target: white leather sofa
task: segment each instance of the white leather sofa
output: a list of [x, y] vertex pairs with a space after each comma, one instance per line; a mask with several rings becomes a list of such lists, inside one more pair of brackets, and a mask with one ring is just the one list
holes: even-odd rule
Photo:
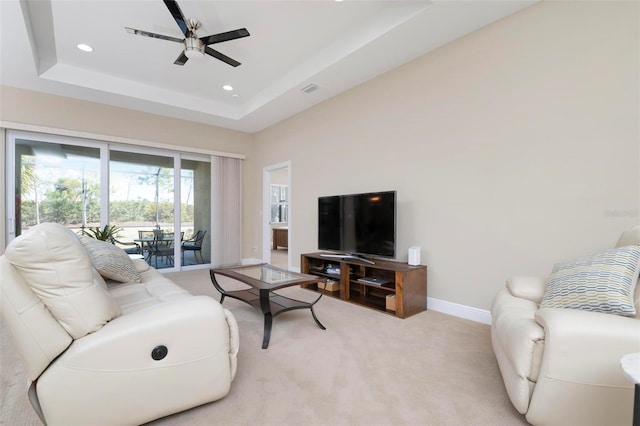
[[[232, 314], [211, 297], [191, 295], [141, 260], [127, 259], [114, 267], [112, 245], [95, 240], [83, 243], [73, 232], [61, 225], [47, 223], [36, 226], [11, 242], [0, 260], [1, 318], [22, 358], [31, 383], [28, 390], [32, 405], [44, 423], [50, 425], [110, 425], [139, 424], [219, 399], [227, 395], [236, 372], [236, 360], [239, 342], [237, 324]], [[97, 263], [103, 275], [134, 274], [131, 282], [104, 280], [95, 268]]]
[[[632, 425], [634, 386], [625, 376], [619, 363], [623, 355], [640, 351], [640, 288], [635, 275], [631, 285], [635, 284], [634, 304], [637, 314], [633, 317], [576, 309], [540, 308], [547, 285], [548, 278], [518, 276], [509, 278], [505, 287], [495, 297], [492, 306], [492, 320], [491, 335], [493, 347], [509, 398], [516, 409], [533, 425], [590, 425], [627, 426]], [[640, 244], [640, 228], [635, 228], [622, 234], [615, 247], [621, 247]]]

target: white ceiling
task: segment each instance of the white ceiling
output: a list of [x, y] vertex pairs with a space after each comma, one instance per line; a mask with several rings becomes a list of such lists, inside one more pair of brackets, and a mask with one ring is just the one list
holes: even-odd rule
[[[189, 60], [183, 67], [172, 64], [183, 50], [182, 44], [126, 33], [125, 26], [180, 38], [185, 38], [162, 0], [0, 0], [0, 84], [28, 89], [190, 120], [248, 132], [258, 131], [458, 38], [533, 4], [539, 0], [396, 0], [392, 1], [334, 0], [177, 1], [185, 17], [198, 19], [202, 25], [197, 33], [199, 37], [246, 27], [251, 36], [211, 46], [243, 64], [235, 68], [209, 56]], [[91, 45], [95, 51], [86, 54], [75, 47], [79, 42]], [[312, 82], [320, 88], [308, 94], [300, 90]], [[221, 89], [225, 83], [234, 87], [231, 92]]]

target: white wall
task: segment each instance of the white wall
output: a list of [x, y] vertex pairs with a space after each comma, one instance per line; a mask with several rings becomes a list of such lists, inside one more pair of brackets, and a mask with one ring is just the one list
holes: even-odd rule
[[[442, 48], [257, 134], [251, 184], [255, 195], [247, 194], [245, 205], [247, 239], [260, 224], [260, 171], [265, 165], [292, 160], [292, 257], [294, 266], [299, 266], [299, 253], [317, 250], [317, 196], [394, 189], [398, 192], [398, 260], [406, 260], [408, 246], [421, 245], [423, 263], [428, 265], [428, 297], [488, 310], [493, 296], [510, 274], [546, 275], [554, 264], [613, 245], [621, 231], [638, 223], [639, 189], [639, 77], [638, 4], [633, 2], [543, 2]], [[259, 237], [244, 246], [260, 245]]]

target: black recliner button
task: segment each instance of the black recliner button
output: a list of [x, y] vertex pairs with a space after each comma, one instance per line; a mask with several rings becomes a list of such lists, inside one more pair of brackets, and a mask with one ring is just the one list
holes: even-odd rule
[[153, 359], [157, 361], [162, 359], [166, 357], [168, 351], [167, 347], [163, 345], [159, 345], [153, 349], [151, 355]]

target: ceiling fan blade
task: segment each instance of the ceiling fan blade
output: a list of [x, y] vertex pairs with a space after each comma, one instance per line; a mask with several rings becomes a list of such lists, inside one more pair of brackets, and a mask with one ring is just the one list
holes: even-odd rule
[[230, 65], [234, 67], [241, 65], [241, 63], [215, 50], [207, 46], [205, 48], [205, 53]]
[[183, 51], [174, 63], [174, 64], [182, 66], [186, 63], [189, 58], [186, 56], [184, 51]]
[[201, 37], [200, 40], [206, 45], [208, 45], [222, 42], [232, 40], [239, 38], [246, 37], [250, 35], [246, 28], [241, 28], [243, 29], [239, 29], [222, 33]]
[[160, 34], [153, 33], [141, 30], [135, 29], [129, 27], [125, 27], [125, 29], [128, 33], [143, 36], [160, 39], [177, 42], [178, 43], [183, 43], [184, 41], [185, 40], [173, 37]]
[[179, 6], [175, 0], [164, 0], [164, 2], [173, 17], [180, 28], [185, 37], [188, 37], [190, 30], [186, 20], [183, 15]]

